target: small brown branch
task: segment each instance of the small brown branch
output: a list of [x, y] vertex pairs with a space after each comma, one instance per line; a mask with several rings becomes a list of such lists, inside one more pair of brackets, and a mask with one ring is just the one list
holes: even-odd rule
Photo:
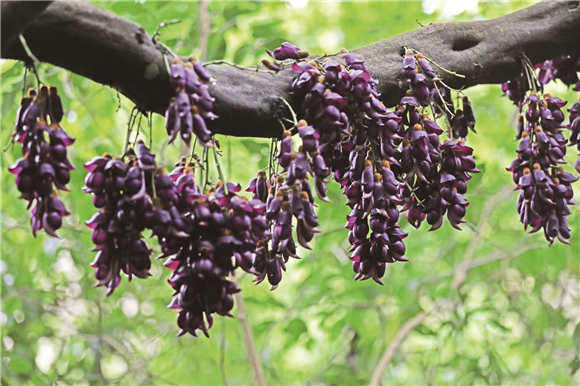
[[391, 341], [380, 360], [373, 372], [372, 376], [369, 383], [372, 386], [381, 384], [382, 377], [393, 357], [396, 351], [405, 339], [409, 333], [422, 324], [426, 318], [432, 311], [430, 312], [422, 312], [406, 322], [397, 333], [394, 339]]
[[252, 329], [250, 325], [243, 297], [241, 293], [237, 293], [235, 296], [235, 302], [237, 305], [237, 316], [243, 329], [244, 339], [249, 359], [255, 375], [255, 384], [259, 386], [266, 386], [265, 378], [262, 366], [256, 347]]

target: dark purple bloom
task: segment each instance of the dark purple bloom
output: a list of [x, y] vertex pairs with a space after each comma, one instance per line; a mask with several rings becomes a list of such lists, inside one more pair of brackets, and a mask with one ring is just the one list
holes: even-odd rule
[[308, 56], [308, 52], [300, 50], [300, 48], [293, 44], [288, 42], [282, 42], [281, 46], [272, 51], [266, 50], [267, 53], [273, 58], [277, 60], [296, 59], [304, 58]]

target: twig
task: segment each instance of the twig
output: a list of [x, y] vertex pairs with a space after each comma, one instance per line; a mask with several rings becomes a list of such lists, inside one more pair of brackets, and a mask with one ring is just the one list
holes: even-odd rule
[[204, 173], [203, 175], [204, 169], [208, 166], [204, 164], [204, 159], [207, 151], [207, 147], [203, 147], [201, 157], [199, 162], [200, 166], [200, 173], [199, 178], [200, 186], [202, 190], [202, 194], [203, 193], [205, 189], [205, 185], [203, 179]]
[[160, 36], [161, 29], [169, 25], [174, 24], [180, 23], [182, 21], [179, 19], [171, 19], [173, 20], [166, 21], [159, 23], [151, 38], [154, 43], [156, 42], [155, 40], [157, 36]]
[[190, 155], [189, 160], [190, 163], [194, 158], [195, 156], [195, 150], [197, 142], [197, 137], [196, 135], [192, 146]]
[[153, 151], [152, 147], [153, 139], [152, 118], [152, 112], [149, 112], [148, 115], [149, 133], [149, 148], [152, 152]]
[[387, 348], [373, 372], [369, 385], [380, 385], [383, 375], [392, 359], [395, 352], [399, 347], [410, 332], [422, 324], [425, 319], [432, 311], [428, 312], [421, 312], [404, 324], [398, 332]]
[[209, 152], [206, 147], [205, 149], [204, 147], [205, 152], [203, 153], [203, 157], [202, 161], [204, 165], [205, 169], [205, 174], [203, 187], [203, 191], [206, 192], [206, 187], [210, 184], [209, 181]]
[[18, 35], [18, 36], [22, 45], [28, 56], [33, 62], [36, 62], [40, 63], [40, 60], [33, 54], [26, 41], [23, 35], [21, 34]]
[[26, 95], [26, 84], [27, 80], [28, 68], [27, 66], [24, 66], [23, 87], [22, 90], [22, 97], [25, 97]]
[[143, 115], [142, 113], [139, 113], [139, 121], [138, 119], [136, 134], [133, 141], [133, 146], [135, 146], [137, 142], [140, 132], [140, 128], [141, 122]]
[[222, 181], [225, 193], [227, 196], [228, 192], [227, 183], [224, 177], [219, 160], [218, 153], [215, 144], [212, 148], [214, 156], [215, 163], [218, 173], [219, 179]]
[[[435, 82], [434, 87], [438, 95], [443, 103], [443, 106], [445, 109], [450, 115], [453, 118], [455, 114], [451, 112], [447, 106], [447, 104], [440, 91], [436, 83]], [[439, 107], [441, 107], [440, 105]]]
[[[425, 58], [429, 63], [434, 65], [443, 71], [451, 75], [455, 76], [459, 78], [465, 78], [465, 75], [460, 74], [454, 71], [447, 70], [447, 69], [439, 65], [435, 62], [429, 58], [424, 55], [423, 55]], [[416, 53], [414, 54], [419, 54], [420, 52], [414, 49], [412, 50]]]
[[279, 99], [287, 106], [292, 116], [292, 120], [294, 125], [292, 129], [291, 130], [297, 127], [298, 127], [298, 123], [296, 114], [293, 109], [289, 102], [284, 98], [280, 97]]
[[257, 68], [254, 66], [250, 67], [246, 67], [238, 65], [232, 62], [225, 60], [213, 60], [215, 61], [211, 61], [205, 62], [204, 61], [203, 66], [214, 65], [226, 65], [242, 70], [250, 71], [255, 72], [261, 72], [270, 73], [271, 75], [275, 75], [276, 73], [272, 71], [268, 70], [264, 70]]
[[137, 116], [138, 112], [137, 106], [134, 106], [132, 110], [131, 111], [128, 123], [126, 140], [123, 148], [122, 157], [124, 157], [127, 153], [130, 141], [130, 138], [132, 131], [133, 126]]
[[252, 330], [248, 318], [243, 297], [240, 292], [235, 295], [237, 307], [237, 316], [243, 329], [244, 339], [249, 359], [255, 374], [255, 384], [259, 386], [265, 386], [266, 384], [262, 365], [256, 348]]
[[446, 84], [443, 80], [439, 80], [438, 82], [445, 87], [449, 89], [457, 92], [462, 94], [463, 96], [463, 91], [465, 87], [463, 86], [459, 89], [454, 88]]

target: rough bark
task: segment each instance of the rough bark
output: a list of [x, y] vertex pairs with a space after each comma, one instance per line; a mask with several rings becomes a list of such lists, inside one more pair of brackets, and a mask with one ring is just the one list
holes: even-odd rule
[[[520, 59], [525, 54], [535, 63], [561, 55], [578, 52], [580, 45], [580, 16], [579, 1], [544, 1], [513, 14], [487, 21], [439, 24], [420, 28], [353, 51], [365, 60], [368, 70], [379, 82], [379, 90], [386, 105], [391, 106], [396, 104], [406, 89], [400, 71], [402, 46], [406, 45], [420, 51], [444, 67], [465, 75], [465, 80], [441, 73], [446, 83], [456, 88], [484, 84], [501, 83], [517, 75], [521, 69]], [[56, 65], [117, 89], [143, 109], [163, 114], [172, 93], [167, 81], [168, 77], [161, 46], [153, 43], [149, 35], [137, 24], [88, 3], [78, 2], [54, 2], [24, 29], [24, 35], [31, 49], [40, 60]], [[215, 112], [221, 117], [209, 126], [214, 132], [238, 136], [263, 137], [279, 137], [282, 130], [276, 118], [285, 109], [280, 102], [281, 97], [291, 101], [290, 86], [293, 73], [288, 69], [274, 75], [268, 73], [247, 71], [224, 65], [211, 65], [207, 67], [219, 81], [209, 89], [216, 100]], [[2, 52], [2, 57], [23, 60], [27, 56], [18, 41]]]
[[29, 1], [25, 2], [19, 1], [4, 1], [0, 3], [1, 23], [1, 34], [0, 44], [2, 57], [4, 57], [5, 52], [14, 42], [17, 37], [28, 25], [32, 21], [50, 5], [54, 1]]

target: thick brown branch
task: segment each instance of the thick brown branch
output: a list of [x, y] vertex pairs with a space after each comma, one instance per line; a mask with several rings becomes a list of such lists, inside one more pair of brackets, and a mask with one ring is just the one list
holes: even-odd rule
[[4, 57], [6, 50], [12, 45], [16, 38], [28, 25], [32, 21], [50, 5], [54, 1], [29, 1], [25, 2], [21, 1], [4, 1], [0, 3], [1, 15], [1, 35], [0, 44], [2, 57]]
[[[406, 45], [423, 53], [444, 67], [465, 75], [465, 80], [443, 74], [445, 82], [454, 87], [467, 87], [479, 84], [501, 83], [517, 75], [521, 69], [520, 58], [525, 54], [535, 63], [564, 54], [576, 53], [580, 46], [580, 16], [579, 1], [545, 1], [508, 16], [486, 21], [429, 25], [353, 51], [364, 59], [370, 73], [380, 81], [379, 89], [387, 106], [396, 105], [406, 88], [400, 71], [402, 46]], [[24, 34], [34, 54], [41, 60], [67, 69], [98, 82], [116, 88], [144, 109], [163, 113], [171, 95], [165, 63], [161, 52], [139, 25], [90, 4], [78, 2], [71, 3], [55, 2], [24, 30]], [[276, 118], [282, 109], [279, 98], [290, 99], [291, 70], [285, 70], [276, 75], [241, 70], [230, 66], [212, 65], [208, 67], [219, 81], [209, 90], [216, 99], [215, 112], [221, 117], [209, 126], [217, 133], [241, 136], [268, 137], [280, 136], [281, 128]], [[6, 51], [2, 50], [2, 57], [22, 60], [27, 57], [19, 43], [15, 42]]]

